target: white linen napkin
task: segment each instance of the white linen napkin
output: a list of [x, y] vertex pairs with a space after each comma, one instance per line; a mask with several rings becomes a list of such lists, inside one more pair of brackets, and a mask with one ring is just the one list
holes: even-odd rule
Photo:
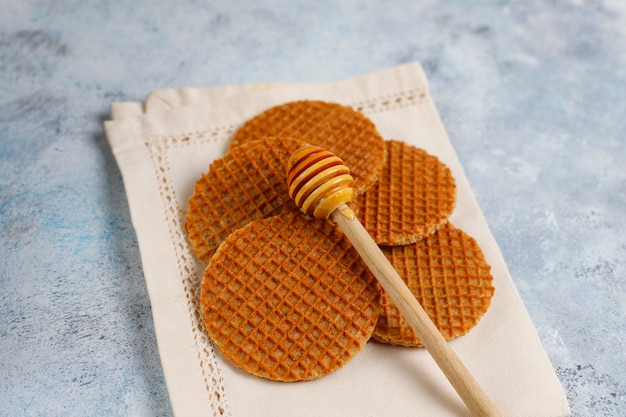
[[425, 349], [406, 348], [370, 343], [348, 364], [334, 373], [316, 380], [296, 383], [282, 383], [265, 380], [244, 373], [224, 359], [205, 334], [197, 303], [200, 281], [204, 267], [193, 255], [183, 230], [185, 212], [196, 181], [208, 168], [210, 162], [225, 153], [233, 133], [247, 119], [274, 105], [299, 99], [317, 99], [349, 105], [363, 112], [373, 121], [384, 138], [401, 140], [428, 151], [450, 167], [458, 187], [457, 205], [450, 221], [476, 239], [492, 267], [495, 291], [491, 306], [478, 325], [467, 334], [449, 343], [505, 417], [558, 417], [570, 415], [565, 395], [508, 272], [500, 251], [487, 225], [429, 94], [426, 78], [418, 63], [410, 63], [345, 80], [316, 84], [272, 84], [162, 90], [151, 93], [145, 103], [112, 103], [113, 120], [105, 122], [107, 136], [123, 177], [152, 308], [158, 346], [174, 413], [178, 416], [269, 416], [273, 417], [310, 416], [364, 417], [369, 416], [468, 416], [469, 412]]

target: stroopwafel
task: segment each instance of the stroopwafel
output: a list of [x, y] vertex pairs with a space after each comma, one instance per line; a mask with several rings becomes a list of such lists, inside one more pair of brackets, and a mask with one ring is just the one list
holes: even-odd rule
[[[380, 247], [386, 256], [446, 339], [451, 339], [466, 333], [477, 324], [489, 307], [494, 291], [490, 267], [476, 241], [464, 232], [447, 222], [435, 233], [411, 245]], [[404, 346], [421, 346], [421, 342], [383, 290], [381, 298], [379, 319], [373, 336], [377, 341]]]
[[286, 213], [279, 216], [255, 221], [231, 234], [219, 247], [205, 271], [202, 282], [200, 302], [204, 320], [208, 333], [225, 357], [241, 369], [263, 378], [280, 381], [296, 381], [313, 379], [337, 370], [361, 350], [370, 338], [377, 321], [380, 291], [377, 283], [345, 236], [331, 222], [306, 218], [302, 213]]
[[282, 212], [299, 210], [289, 196], [286, 181], [286, 161], [293, 152], [305, 144], [301, 140], [269, 137], [248, 142], [230, 151], [223, 157], [214, 161], [209, 167], [209, 171], [196, 182], [194, 193], [189, 202], [185, 227], [194, 252], [203, 262], [207, 263], [219, 245], [230, 233], [254, 220], [269, 217]]
[[385, 141], [387, 158], [378, 181], [355, 203], [357, 215], [365, 228], [379, 245], [403, 245], [413, 243], [432, 233], [444, 224], [454, 209], [456, 201], [456, 185], [450, 169], [437, 158], [423, 150], [399, 141], [390, 140]]
[[347, 106], [322, 101], [304, 100], [290, 102], [270, 108], [245, 122], [235, 134], [230, 145], [231, 149], [248, 141], [268, 136], [282, 136], [300, 139], [312, 145], [320, 146], [342, 158], [350, 169], [355, 181], [355, 192], [360, 195], [376, 181], [385, 159], [385, 147], [383, 139], [372, 122], [363, 114]]

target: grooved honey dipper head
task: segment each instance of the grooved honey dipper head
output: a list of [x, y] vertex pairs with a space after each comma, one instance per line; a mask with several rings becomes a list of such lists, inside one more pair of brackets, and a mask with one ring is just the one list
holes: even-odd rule
[[287, 164], [287, 183], [290, 196], [305, 214], [318, 218], [326, 219], [334, 211], [342, 205], [352, 201], [354, 196], [353, 181], [350, 170], [339, 157], [321, 148], [314, 146], [305, 146], [293, 153]]

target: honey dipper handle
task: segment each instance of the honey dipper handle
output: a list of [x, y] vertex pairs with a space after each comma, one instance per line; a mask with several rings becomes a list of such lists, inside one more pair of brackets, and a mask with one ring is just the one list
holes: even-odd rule
[[415, 332], [431, 355], [473, 415], [478, 416], [493, 417], [500, 416], [498, 411], [446, 341], [430, 318], [374, 241], [348, 206], [344, 204], [331, 213], [332, 219], [338, 224], [379, 282], [401, 314]]

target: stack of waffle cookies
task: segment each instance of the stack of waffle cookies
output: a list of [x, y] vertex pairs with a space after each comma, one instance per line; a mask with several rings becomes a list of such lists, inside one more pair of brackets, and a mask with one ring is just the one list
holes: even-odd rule
[[384, 139], [366, 116], [348, 106], [318, 101], [296, 101], [273, 107], [247, 121], [235, 134], [227, 154], [210, 165], [208, 172], [199, 179], [189, 203], [185, 227], [194, 252], [206, 265], [201, 286], [200, 305], [207, 332], [226, 359], [253, 375], [277, 381], [299, 381], [317, 378], [335, 371], [345, 364], [370, 341], [408, 347], [420, 347], [421, 342], [401, 316], [341, 231], [329, 221], [306, 218], [289, 197], [286, 182], [286, 163], [290, 155], [305, 144], [320, 146], [340, 156], [350, 168], [355, 181], [356, 197], [352, 209], [447, 340], [460, 336], [475, 326], [489, 306], [494, 292], [490, 267], [476, 241], [448, 221], [456, 202], [456, 185], [450, 169], [432, 154], [398, 140]]

